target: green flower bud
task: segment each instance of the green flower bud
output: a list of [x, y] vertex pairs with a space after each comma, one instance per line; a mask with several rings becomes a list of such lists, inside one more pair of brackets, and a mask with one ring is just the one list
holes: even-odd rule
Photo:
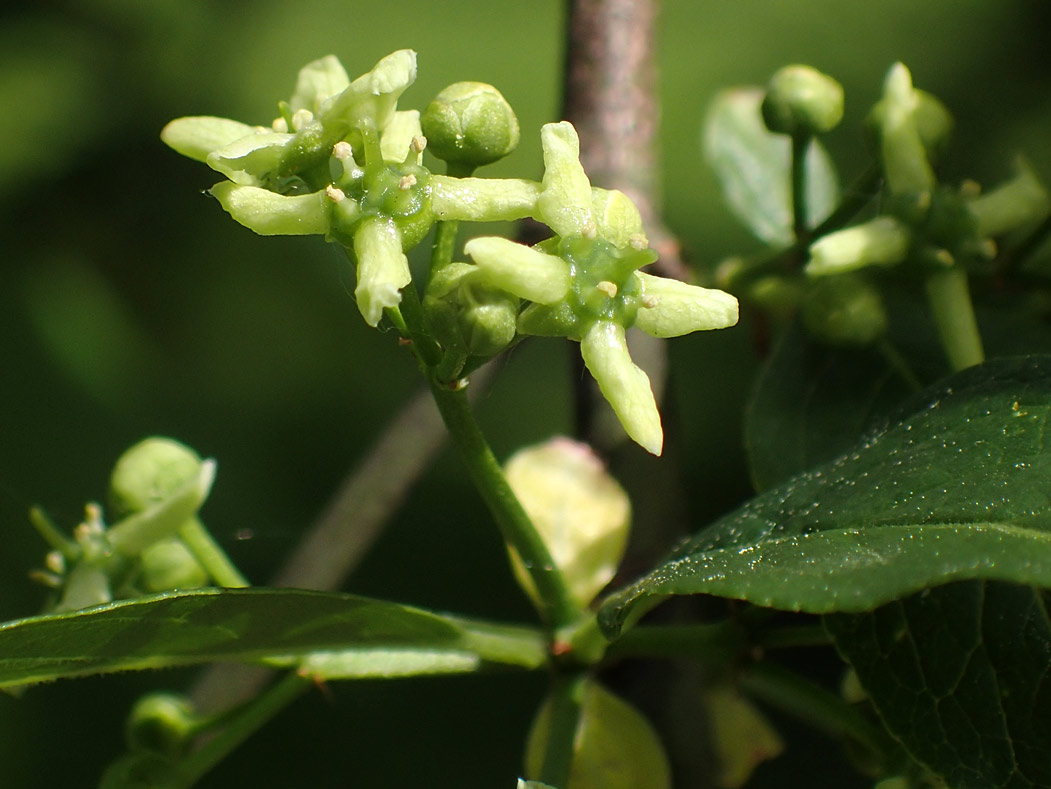
[[195, 589], [207, 585], [210, 579], [207, 573], [181, 539], [174, 537], [161, 540], [151, 545], [141, 553], [140, 585], [146, 592], [160, 592], [178, 589]]
[[1047, 190], [1025, 162], [1021, 161], [1017, 164], [1018, 174], [1008, 182], [987, 193], [976, 198], [967, 205], [977, 224], [977, 234], [982, 238], [997, 236], [1017, 229], [1046, 217], [1051, 207]]
[[[631, 511], [628, 496], [588, 445], [560, 437], [518, 451], [506, 462], [505, 471], [508, 482], [525, 509], [563, 575], [576, 602], [585, 608], [613, 577], [623, 556], [629, 535]], [[537, 600], [536, 592], [528, 573], [516, 552], [509, 547], [515, 576], [524, 589]]]
[[512, 108], [496, 88], [488, 84], [475, 82], [459, 82], [447, 87], [439, 93], [423, 112], [420, 121], [430, 151], [437, 157], [449, 163], [470, 169], [494, 162], [507, 155], [516, 148], [520, 138], [519, 123]]
[[198, 476], [201, 470], [202, 462], [199, 456], [185, 445], [171, 439], [162, 437], [150, 437], [129, 448], [118, 460], [111, 475], [109, 496], [112, 508], [120, 516], [143, 511], [168, 497], [184, 485]]
[[885, 333], [888, 321], [879, 292], [861, 277], [850, 275], [843, 275], [815, 280], [805, 294], [801, 312], [803, 323], [814, 337], [829, 344], [840, 346], [858, 346], [870, 344]]
[[195, 732], [198, 722], [190, 701], [185, 697], [167, 693], [153, 693], [138, 699], [125, 724], [125, 734], [129, 750], [135, 753], [150, 753], [174, 760], [185, 753]]
[[445, 349], [461, 353], [465, 356], [491, 357], [503, 350], [514, 339], [519, 302], [517, 298], [503, 291], [486, 285], [481, 270], [467, 263], [453, 263], [436, 272], [428, 283], [423, 302], [427, 328]]
[[[671, 789], [671, 771], [665, 752], [658, 736], [651, 725], [636, 708], [613, 694], [595, 681], [590, 681], [583, 687], [578, 725], [573, 744], [573, 755], [568, 784], [562, 789]], [[551, 730], [552, 705], [549, 698], [539, 710], [529, 734], [526, 749], [525, 765], [528, 775], [540, 774], [547, 741]]]
[[747, 300], [755, 304], [765, 313], [773, 318], [784, 319], [794, 314], [801, 298], [803, 290], [800, 278], [781, 275], [770, 275], [759, 278], [747, 286]]
[[834, 79], [808, 66], [802, 65], [791, 65], [778, 70], [771, 79], [761, 106], [762, 117], [768, 129], [773, 132], [791, 135], [813, 135], [829, 131], [838, 125], [843, 115], [844, 94], [842, 86]]
[[910, 240], [909, 232], [901, 222], [891, 216], [881, 216], [861, 224], [831, 233], [814, 242], [810, 248], [810, 258], [805, 269], [807, 274], [813, 276], [841, 273], [862, 268], [871, 265], [893, 265], [901, 262], [907, 256]]

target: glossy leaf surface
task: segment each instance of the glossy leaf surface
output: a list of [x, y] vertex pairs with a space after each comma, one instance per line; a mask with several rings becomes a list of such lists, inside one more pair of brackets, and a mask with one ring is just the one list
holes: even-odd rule
[[1051, 450], [1044, 444], [1051, 398], [1051, 358], [1021, 357], [994, 361], [959, 374], [912, 400], [897, 419], [868, 434], [849, 452], [769, 490], [687, 541], [646, 577], [606, 601], [599, 613], [605, 632], [615, 636], [630, 615], [641, 612], [666, 595], [704, 593], [745, 599], [763, 606], [820, 613], [865, 611], [928, 587], [956, 580], [983, 578], [1051, 586]]
[[0, 688], [73, 676], [221, 661], [260, 662], [281, 666], [301, 666], [304, 672], [324, 678], [371, 677], [474, 671], [493, 663], [533, 669], [545, 663], [544, 641], [538, 632], [528, 628], [487, 624], [449, 617], [402, 605], [350, 595], [285, 589], [204, 590], [121, 601], [80, 611], [29, 618], [0, 625]]

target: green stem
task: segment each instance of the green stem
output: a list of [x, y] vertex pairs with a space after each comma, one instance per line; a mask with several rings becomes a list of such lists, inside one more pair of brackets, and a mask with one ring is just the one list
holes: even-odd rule
[[171, 789], [180, 789], [192, 787], [210, 770], [276, 714], [299, 696], [310, 684], [310, 680], [295, 673], [289, 673], [261, 694], [230, 714], [229, 721], [221, 731], [176, 766], [177, 782], [171, 783]]
[[541, 771], [538, 780], [543, 783], [555, 787], [566, 787], [569, 781], [572, 764], [575, 738], [588, 677], [586, 673], [581, 672], [568, 675], [556, 676], [553, 685], [550, 698], [550, 726], [544, 752]]
[[884, 766], [891, 761], [893, 746], [885, 732], [864, 717], [859, 710], [837, 695], [783, 668], [767, 663], [760, 663], [743, 670], [737, 676], [738, 684], [750, 694], [778, 709], [800, 719], [833, 736], [849, 738], [867, 750]]
[[219, 586], [227, 588], [243, 588], [251, 585], [231, 561], [225, 552], [205, 527], [196, 517], [179, 528], [179, 536], [192, 553], [198, 562]]
[[509, 485], [474, 417], [463, 388], [452, 389], [431, 378], [432, 392], [440, 413], [476, 487], [482, 496], [506, 541], [516, 550], [533, 581], [541, 601], [541, 613], [549, 626], [555, 629], [569, 625], [584, 614], [573, 600], [563, 576], [555, 564], [547, 547]]
[[638, 626], [626, 632], [606, 649], [606, 656], [612, 658], [638, 657], [651, 658], [688, 658], [710, 663], [727, 663], [742, 647], [744, 642], [742, 630], [731, 621], [714, 623], [685, 625]]
[[455, 220], [437, 222], [435, 230], [435, 236], [432, 249], [430, 270], [432, 275], [452, 262], [455, 250], [455, 246], [458, 234], [459, 222]]
[[793, 216], [793, 231], [797, 243], [806, 245], [809, 241], [807, 194], [807, 179], [806, 160], [812, 137], [809, 133], [792, 134], [791, 171], [791, 181]]
[[927, 294], [942, 345], [955, 372], [980, 363], [984, 360], [984, 353], [970, 295], [966, 272], [954, 266], [928, 275], [925, 285]]

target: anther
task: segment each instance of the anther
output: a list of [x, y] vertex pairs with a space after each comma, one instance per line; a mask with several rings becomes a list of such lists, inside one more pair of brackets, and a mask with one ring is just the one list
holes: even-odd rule
[[652, 295], [647, 295], [642, 297], [641, 302], [641, 306], [644, 308], [651, 309], [656, 307], [659, 305], [660, 301], [659, 297]]
[[338, 160], [345, 161], [351, 158], [353, 154], [352, 145], [346, 141], [339, 141], [334, 146], [332, 152], [332, 156]]
[[618, 289], [615, 283], [607, 280], [604, 280], [597, 283], [596, 288], [610, 298], [617, 297]]
[[325, 188], [326, 195], [332, 202], [337, 203], [341, 202], [346, 198], [346, 194], [339, 188], [332, 184], [330, 184]]
[[398, 187], [401, 190], [405, 191], [416, 185], [417, 180], [414, 174], [409, 174], [402, 177], [399, 182]]

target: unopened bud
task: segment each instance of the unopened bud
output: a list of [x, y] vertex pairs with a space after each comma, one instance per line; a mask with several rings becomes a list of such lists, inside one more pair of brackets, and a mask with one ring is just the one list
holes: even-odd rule
[[834, 79], [808, 66], [802, 65], [791, 65], [778, 70], [771, 79], [761, 106], [763, 119], [768, 129], [776, 133], [795, 135], [803, 134], [811, 135], [829, 131], [839, 124], [843, 115], [844, 94], [842, 86]]
[[804, 296], [801, 312], [803, 323], [815, 338], [829, 344], [840, 346], [862, 346], [872, 343], [886, 332], [888, 321], [879, 292], [861, 277], [852, 274], [822, 278], [814, 281]]
[[496, 161], [513, 151], [519, 142], [520, 132], [517, 119], [511, 107], [496, 88], [488, 84], [475, 82], [458, 82], [442, 90], [421, 115], [421, 124], [430, 151], [443, 161], [473, 168]]
[[142, 511], [163, 500], [199, 474], [202, 462], [199, 456], [188, 447], [172, 439], [160, 437], [149, 437], [124, 452], [115, 465], [110, 482], [110, 502], [116, 514], [121, 516]]

